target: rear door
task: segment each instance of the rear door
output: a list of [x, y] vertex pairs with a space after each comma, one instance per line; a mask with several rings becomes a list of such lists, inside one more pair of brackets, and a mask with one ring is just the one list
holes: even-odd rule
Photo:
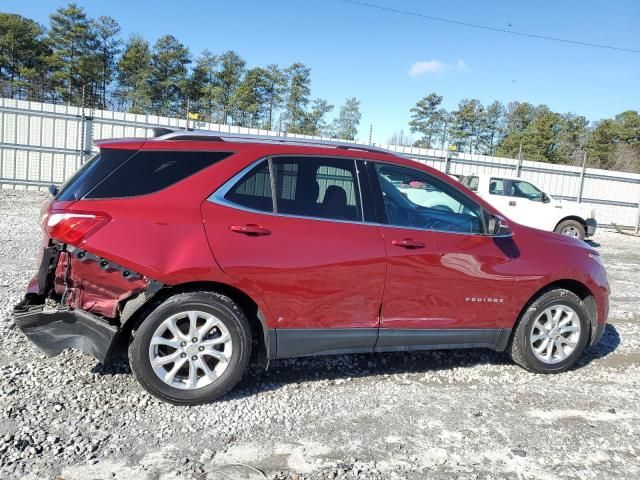
[[241, 172], [216, 192], [202, 207], [205, 228], [214, 256], [223, 269], [251, 289], [260, 293], [267, 304], [277, 329], [277, 356], [284, 357], [340, 350], [371, 351], [376, 341], [386, 264], [385, 248], [378, 225], [364, 223], [356, 160], [344, 158], [312, 157], [275, 157], [260, 161]]
[[387, 224], [382, 229], [388, 256], [387, 277], [382, 307], [381, 327], [377, 346], [383, 348], [412, 345], [421, 346], [495, 346], [502, 334], [501, 329], [510, 327], [512, 320], [508, 318], [508, 307], [514, 285], [514, 254], [510, 239], [495, 238], [484, 235], [483, 210], [464, 194], [445, 182], [420, 170], [399, 166], [379, 163], [368, 170], [377, 180]]

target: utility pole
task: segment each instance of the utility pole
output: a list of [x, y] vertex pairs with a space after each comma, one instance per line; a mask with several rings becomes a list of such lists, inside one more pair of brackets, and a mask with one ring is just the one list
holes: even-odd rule
[[586, 170], [586, 165], [587, 155], [586, 150], [583, 155], [582, 168], [581, 168], [579, 184], [579, 189], [577, 197], [577, 203], [581, 203], [582, 201], [584, 185], [584, 181]]
[[520, 141], [518, 157], [518, 162], [516, 170], [516, 176], [519, 178], [521, 174], [522, 164], [522, 141]]
[[443, 151], [445, 150], [445, 146], [447, 127], [447, 121], [445, 117], [445, 120], [443, 130], [442, 141], [441, 150]]
[[372, 124], [370, 124], [369, 139], [369, 145], [372, 145]]

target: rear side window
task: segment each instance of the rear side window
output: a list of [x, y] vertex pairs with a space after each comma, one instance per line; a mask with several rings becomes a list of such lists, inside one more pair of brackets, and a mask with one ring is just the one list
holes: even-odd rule
[[278, 158], [273, 160], [273, 167], [277, 209], [278, 213], [309, 217], [354, 221], [361, 221], [362, 217], [355, 165], [354, 160], [327, 158], [307, 157], [305, 158]]
[[479, 177], [475, 176], [464, 176], [461, 182], [471, 190], [475, 192], [477, 192], [479, 183]]
[[264, 161], [245, 176], [225, 195], [225, 199], [241, 206], [255, 210], [271, 212], [273, 208], [271, 184], [268, 161]]
[[118, 149], [105, 149], [85, 163], [69, 180], [62, 185], [56, 199], [60, 201], [72, 201], [81, 199], [107, 176], [112, 172], [117, 169], [128, 159], [135, 154], [136, 150]]
[[138, 152], [113, 171], [87, 194], [84, 198], [116, 198], [137, 196], [153, 193], [168, 187], [229, 156], [231, 153], [221, 152], [154, 151], [145, 150]]

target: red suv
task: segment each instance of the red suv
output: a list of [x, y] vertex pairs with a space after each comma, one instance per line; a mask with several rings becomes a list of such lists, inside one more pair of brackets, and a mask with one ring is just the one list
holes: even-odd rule
[[15, 308], [15, 322], [28, 338], [51, 356], [66, 348], [78, 348], [105, 363], [119, 342], [128, 342], [130, 364], [137, 379], [153, 395], [176, 404], [202, 403], [220, 397], [239, 381], [253, 354], [257, 361], [321, 354], [480, 347], [509, 352], [515, 362], [534, 372], [560, 372], [569, 368], [587, 347], [599, 341], [607, 320], [609, 290], [605, 269], [597, 252], [583, 241], [510, 223], [469, 189], [436, 170], [381, 149], [358, 145], [174, 130], [152, 138], [100, 141], [100, 153], [82, 167], [43, 209], [42, 226], [45, 232], [39, 273], [30, 283], [25, 299]]

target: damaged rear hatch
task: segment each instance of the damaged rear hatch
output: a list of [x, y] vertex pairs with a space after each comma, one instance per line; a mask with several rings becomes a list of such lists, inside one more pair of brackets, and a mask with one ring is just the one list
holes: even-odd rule
[[82, 212], [68, 209], [93, 190], [136, 153], [144, 141], [136, 140], [110, 144], [80, 168], [58, 191], [52, 188], [55, 198], [43, 206], [41, 213], [41, 224], [44, 234], [37, 274], [28, 284], [26, 297], [14, 308], [14, 321], [23, 333], [49, 356], [57, 355], [66, 348], [75, 348], [90, 354], [103, 363], [112, 352], [127, 301], [140, 296], [145, 297], [161, 288], [156, 282], [109, 260], [92, 254], [82, 248], [83, 241], [112, 220], [107, 213], [91, 211]]

